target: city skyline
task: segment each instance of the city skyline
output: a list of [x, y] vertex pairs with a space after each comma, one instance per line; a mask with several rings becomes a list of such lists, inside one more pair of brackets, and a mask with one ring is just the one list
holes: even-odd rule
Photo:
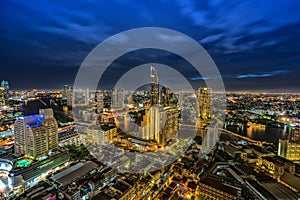
[[[12, 89], [49, 88], [61, 88], [64, 84], [72, 85], [80, 64], [91, 50], [98, 44], [107, 38], [115, 34], [129, 29], [148, 26], [170, 28], [181, 32], [191, 37], [202, 45], [212, 57], [220, 71], [227, 91], [241, 91], [245, 90], [258, 91], [286, 91], [291, 92], [298, 91], [299, 80], [297, 76], [299, 72], [299, 28], [299, 1], [279, 1], [270, 7], [268, 1], [244, 2], [206, 1], [201, 2], [185, 1], [175, 1], [173, 5], [166, 1], [160, 1], [156, 4], [149, 2], [134, 2], [127, 1], [74, 3], [61, 2], [61, 5], [46, 1], [42, 2], [28, 3], [16, 1], [2, 1], [1, 6], [1, 32], [0, 36], [1, 46], [1, 79], [10, 81]], [[127, 60], [120, 60], [115, 65], [121, 69], [127, 67], [129, 61], [134, 61], [139, 52], [133, 52]], [[141, 53], [145, 60], [152, 56], [159, 60], [163, 56], [161, 52], [148, 54], [148, 52]], [[203, 78], [187, 72], [186, 78], [195, 83], [201, 82]], [[175, 65], [178, 58], [170, 57]], [[112, 17], [110, 13], [114, 13]]]
[[300, 0], [279, 0], [275, 2], [268, 0], [238, 1], [214, 0], [164, 0], [150, 1], [128, 0], [102, 1], [93, 0], [75, 1], [1, 0], [0, 6], [0, 200], [44, 199], [49, 200], [117, 199], [124, 200], [144, 199], [163, 200], [189, 200], [300, 199], [300, 43]]

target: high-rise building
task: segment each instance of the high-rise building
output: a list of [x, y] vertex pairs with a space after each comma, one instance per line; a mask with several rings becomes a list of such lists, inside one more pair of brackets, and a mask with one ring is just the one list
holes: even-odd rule
[[164, 106], [177, 105], [178, 103], [178, 97], [172, 92], [170, 88], [164, 87], [162, 87], [160, 91], [160, 105]]
[[[157, 73], [154, 67], [151, 64], [150, 68], [151, 78], [150, 103], [152, 107], [150, 109], [146, 109], [141, 122], [141, 126], [142, 126], [140, 135], [143, 140], [147, 140], [155, 142], [162, 146], [165, 146], [167, 142], [174, 138], [178, 131], [178, 125], [179, 111], [177, 105], [177, 98], [175, 98], [175, 94], [167, 87], [162, 87], [161, 91], [159, 91], [159, 85]], [[155, 106], [156, 104], [160, 104], [160, 106]]]
[[219, 140], [219, 134], [218, 127], [217, 123], [213, 125], [215, 126], [210, 127], [206, 127], [206, 128], [202, 130], [202, 145], [201, 152], [199, 153], [204, 153], [206, 154], [210, 152], [215, 146], [216, 145], [218, 140]]
[[182, 91], [181, 90], [178, 94], [178, 104], [180, 108], [182, 108], [184, 100], [184, 95]]
[[113, 108], [119, 108], [124, 106], [125, 95], [124, 90], [120, 88], [116, 89], [115, 88], [112, 90], [112, 94], [111, 101], [112, 99], [112, 104], [111, 104]]
[[56, 149], [58, 146], [58, 134], [57, 129], [58, 131], [58, 127], [55, 117], [54, 119], [53, 110], [51, 109], [40, 109], [40, 115], [43, 120], [42, 119], [43, 126], [45, 126], [47, 132], [48, 148], [49, 150]]
[[64, 97], [67, 101], [67, 106], [72, 106], [73, 94], [73, 88], [69, 86], [65, 85], [63, 91], [63, 99]]
[[90, 95], [89, 88], [87, 88], [83, 91], [84, 95], [83, 93], [84, 97], [84, 103], [85, 105], [89, 105]]
[[97, 114], [99, 114], [103, 112], [104, 104], [104, 96], [103, 91], [97, 91], [95, 94], [95, 105], [96, 103], [95, 107], [96, 106], [95, 110]]
[[163, 122], [165, 119], [164, 113], [162, 112], [161, 108], [157, 106], [154, 106], [147, 110], [146, 111], [144, 117], [143, 115], [142, 128], [142, 139], [154, 141], [158, 143], [163, 143], [163, 136], [160, 132], [164, 124], [163, 123]]
[[178, 108], [166, 107], [153, 106], [148, 110], [146, 110], [144, 117], [143, 115], [142, 128], [142, 139], [156, 142], [161, 145], [163, 146], [169, 141], [175, 137], [178, 131], [178, 119], [179, 113]]
[[207, 88], [199, 88], [196, 95], [197, 95], [198, 104], [199, 108], [199, 116], [200, 124], [201, 128], [205, 127], [210, 123], [211, 115], [211, 89]]
[[179, 116], [179, 112], [178, 107], [164, 107], [165, 117], [166, 117], [164, 126], [162, 130], [163, 133], [164, 143], [165, 144], [172, 139], [175, 138], [176, 135], [178, 131], [179, 127], [178, 122]]
[[1, 87], [0, 88], [0, 106], [5, 106], [6, 104], [6, 96], [5, 98], [6, 91], [5, 93], [5, 88]]
[[8, 81], [3, 80], [1, 83], [1, 88], [2, 86], [5, 90], [5, 99], [6, 105], [8, 103], [9, 99], [9, 85]]
[[40, 157], [46, 155], [49, 151], [57, 148], [58, 146], [58, 142], [57, 123], [54, 117], [53, 118], [53, 113], [52, 109], [44, 109], [40, 111], [40, 115], [33, 115], [22, 117], [18, 117], [15, 123], [14, 129], [15, 143], [15, 154], [19, 156], [20, 155], [25, 155], [30, 156], [35, 158]]
[[151, 89], [150, 94], [150, 104], [153, 105], [158, 104], [159, 102], [159, 88], [158, 77], [156, 69], [151, 65], [150, 68], [151, 86], [150, 84]]
[[290, 131], [289, 137], [290, 135], [290, 141], [292, 142], [296, 142], [300, 143], [300, 128], [296, 127], [292, 127]]
[[278, 150], [278, 155], [285, 158], [289, 160], [296, 161], [300, 161], [300, 143], [298, 142], [291, 142], [288, 140], [279, 139]]

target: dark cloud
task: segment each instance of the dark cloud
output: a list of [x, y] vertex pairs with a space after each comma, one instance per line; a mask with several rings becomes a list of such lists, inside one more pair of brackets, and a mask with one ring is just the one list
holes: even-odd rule
[[[151, 26], [170, 28], [184, 33], [193, 38], [205, 47], [216, 63], [224, 79], [227, 89], [232, 90], [252, 89], [266, 90], [271, 88], [281, 90], [289, 89], [297, 90], [300, 80], [296, 75], [300, 72], [299, 66], [300, 32], [300, 3], [296, 0], [287, 1], [280, 0], [275, 3], [265, 0], [241, 1], [212, 0], [202, 1], [181, 0], [171, 1], [166, 0], [156, 1], [128, 1], [124, 0], [112, 1], [97, 1], [93, 0], [76, 2], [72, 1], [43, 1], [33, 0], [29, 1], [3, 0], [0, 4], [0, 48], [1, 68], [0, 79], [9, 79], [14, 88], [60, 87], [66, 83], [72, 83], [81, 62], [94, 47], [106, 38], [119, 32], [138, 27]], [[192, 74], [188, 75], [195, 80], [199, 77]]]

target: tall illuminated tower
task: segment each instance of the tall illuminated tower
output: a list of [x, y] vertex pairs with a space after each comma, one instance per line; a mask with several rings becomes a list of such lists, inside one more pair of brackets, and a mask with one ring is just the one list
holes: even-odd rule
[[103, 112], [104, 104], [104, 96], [103, 91], [98, 91], [95, 93], [95, 97], [96, 109], [95, 109], [97, 114], [99, 114]]
[[90, 95], [90, 93], [89, 88], [87, 88], [83, 91], [84, 99], [84, 103], [85, 105], [89, 105]]
[[53, 118], [53, 113], [52, 109], [44, 109], [40, 111], [40, 115], [33, 115], [22, 117], [18, 117], [15, 123], [14, 129], [15, 145], [15, 154], [19, 156], [24, 155], [30, 156], [36, 158], [47, 155], [48, 151], [58, 148], [58, 142], [57, 123], [54, 117]]
[[178, 131], [178, 117], [179, 115], [178, 108], [153, 106], [148, 110], [146, 110], [146, 112], [143, 118], [142, 125], [142, 139], [146, 140], [150, 140], [156, 142], [160, 145], [164, 146], [166, 143], [175, 137]]
[[6, 103], [5, 93], [6, 95], [5, 90], [3, 87], [0, 87], [0, 106], [5, 106], [6, 104]]
[[164, 134], [160, 131], [163, 127], [165, 120], [165, 115], [163, 111], [160, 107], [154, 106], [148, 110], [147, 109], [143, 118], [142, 125], [142, 139], [154, 141], [160, 144], [164, 144], [164, 140], [163, 138]]
[[58, 146], [58, 127], [55, 117], [54, 119], [53, 110], [51, 109], [40, 109], [40, 116], [42, 120], [43, 126], [45, 127], [47, 134], [48, 150], [56, 149]]
[[69, 86], [65, 85], [64, 86], [63, 92], [63, 96], [67, 101], [67, 106], [72, 106], [73, 92], [73, 88]]
[[156, 69], [151, 65], [150, 68], [151, 85], [150, 98], [150, 104], [153, 105], [158, 104], [159, 102], [159, 88], [158, 77]]
[[197, 91], [197, 97], [199, 108], [199, 118], [201, 125], [202, 128], [208, 125], [210, 121], [211, 117], [211, 89], [209, 88], [199, 88]]
[[123, 107], [124, 105], [124, 90], [120, 88], [114, 88], [112, 91], [112, 98], [111, 96], [112, 100], [111, 98], [112, 102], [112, 107], [115, 108]]
[[3, 80], [1, 83], [1, 88], [2, 86], [5, 90], [5, 99], [6, 105], [8, 103], [9, 99], [9, 85], [8, 81]]

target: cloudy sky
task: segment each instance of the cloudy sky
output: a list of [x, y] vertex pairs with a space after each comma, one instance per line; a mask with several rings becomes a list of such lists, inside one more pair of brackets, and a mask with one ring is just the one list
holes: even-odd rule
[[[9, 80], [12, 88], [16, 89], [45, 88], [61, 88], [65, 84], [73, 84], [79, 66], [91, 50], [104, 40], [113, 35], [126, 30], [141, 27], [162, 27], [172, 29], [184, 33], [200, 43], [208, 52], [219, 68], [227, 90], [260, 90], [283, 91], [300, 91], [300, 0], [251, 0], [247, 1], [229, 0], [169, 0], [146, 1], [132, 0], [102, 1], [96, 0], [78, 1], [0, 0], [0, 79]], [[188, 74], [186, 78], [196, 82], [204, 78]]]

